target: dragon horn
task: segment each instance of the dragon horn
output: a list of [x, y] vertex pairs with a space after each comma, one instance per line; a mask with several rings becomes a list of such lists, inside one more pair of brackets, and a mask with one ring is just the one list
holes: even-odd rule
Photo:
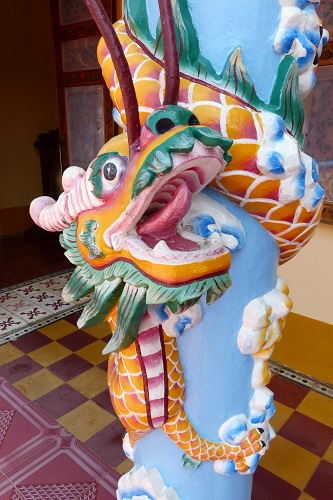
[[171, 0], [158, 0], [160, 13], [163, 39], [164, 53], [164, 63], [166, 79], [164, 101], [163, 105], [173, 104], [177, 104], [178, 100], [180, 80], [179, 71], [179, 65], [178, 54], [176, 46], [176, 37], [173, 18], [173, 14]]
[[100, 32], [103, 37], [113, 62], [119, 81], [123, 98], [126, 115], [128, 140], [130, 157], [138, 150], [141, 130], [139, 116], [138, 104], [134, 86], [130, 70], [120, 42], [109, 18], [100, 0], [84, 0]]

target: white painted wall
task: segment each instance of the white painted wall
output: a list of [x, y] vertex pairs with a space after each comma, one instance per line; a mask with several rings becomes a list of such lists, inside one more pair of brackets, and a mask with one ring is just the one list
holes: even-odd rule
[[290, 288], [290, 296], [294, 303], [293, 312], [305, 316], [328, 323], [333, 325], [333, 225], [321, 223], [315, 235], [312, 239], [300, 252], [296, 257], [279, 268], [278, 274], [285, 279]]

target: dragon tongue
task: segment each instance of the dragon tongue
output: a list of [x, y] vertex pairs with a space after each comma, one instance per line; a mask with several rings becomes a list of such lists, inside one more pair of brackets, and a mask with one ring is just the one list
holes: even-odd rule
[[166, 240], [176, 235], [177, 231], [177, 227], [190, 208], [192, 193], [185, 183], [179, 185], [176, 189], [172, 198], [161, 210], [155, 213], [139, 225], [136, 231], [139, 236], [150, 237], [159, 240], [161, 239]]

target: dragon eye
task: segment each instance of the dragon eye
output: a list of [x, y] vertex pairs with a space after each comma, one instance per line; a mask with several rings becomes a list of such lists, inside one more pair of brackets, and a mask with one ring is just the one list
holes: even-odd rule
[[189, 117], [188, 122], [188, 124], [191, 125], [200, 125], [200, 123], [197, 117], [193, 114]]
[[105, 179], [109, 181], [111, 181], [115, 179], [117, 175], [117, 167], [114, 163], [110, 162], [109, 162], [105, 164], [103, 168], [103, 174]]
[[162, 119], [158, 120], [155, 127], [158, 134], [160, 135], [165, 133], [174, 127], [175, 127], [175, 123], [169, 118], [160, 118]]

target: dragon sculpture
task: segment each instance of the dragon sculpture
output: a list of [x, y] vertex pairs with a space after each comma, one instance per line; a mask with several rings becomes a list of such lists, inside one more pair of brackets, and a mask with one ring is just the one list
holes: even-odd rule
[[[112, 336], [103, 353], [109, 355], [108, 380], [113, 407], [127, 430], [130, 445], [156, 428], [161, 428], [184, 452], [184, 464], [197, 467], [201, 461], [228, 460], [240, 474], [250, 471], [252, 457], [262, 455], [269, 441], [269, 433], [257, 422], [237, 445], [204, 439], [194, 428], [185, 413], [185, 381], [179, 357], [176, 337], [199, 322], [201, 318], [200, 300], [204, 297], [208, 304], [218, 300], [231, 285], [229, 272], [232, 256], [245, 245], [245, 232], [240, 222], [225, 208], [202, 192], [209, 184], [254, 216], [274, 238], [280, 249], [281, 263], [293, 257], [312, 235], [320, 219], [323, 192], [318, 183], [318, 170], [314, 160], [303, 152], [298, 142], [302, 140], [303, 107], [296, 90], [298, 79], [294, 58], [287, 56], [281, 62], [270, 104], [266, 105], [256, 96], [254, 86], [245, 69], [239, 48], [231, 55], [222, 75], [209, 80], [209, 69], [179, 74], [179, 66], [195, 67], [195, 43], [191, 55], [183, 49], [185, 33], [194, 33], [185, 1], [159, 0], [161, 27], [156, 40], [149, 39], [145, 45], [136, 35], [134, 27], [139, 14], [144, 23], [148, 22], [138, 2], [127, 2], [126, 18], [111, 26], [99, 1], [85, 0], [103, 36], [98, 47], [98, 56], [115, 108], [117, 121], [127, 128], [127, 132], [111, 139], [86, 169], [71, 166], [63, 174], [63, 191], [56, 203], [52, 198], [40, 197], [32, 202], [30, 212], [34, 222], [49, 231], [63, 231], [61, 242], [68, 258], [76, 268], [62, 295], [69, 302], [93, 293], [78, 322], [80, 328], [105, 321], [110, 324]], [[284, 293], [279, 292], [286, 308], [278, 321], [290, 310], [291, 304]], [[270, 353], [278, 338], [277, 334], [272, 342], [266, 345]], [[251, 352], [243, 338], [244, 351]], [[156, 41], [156, 51], [149, 50]]]

